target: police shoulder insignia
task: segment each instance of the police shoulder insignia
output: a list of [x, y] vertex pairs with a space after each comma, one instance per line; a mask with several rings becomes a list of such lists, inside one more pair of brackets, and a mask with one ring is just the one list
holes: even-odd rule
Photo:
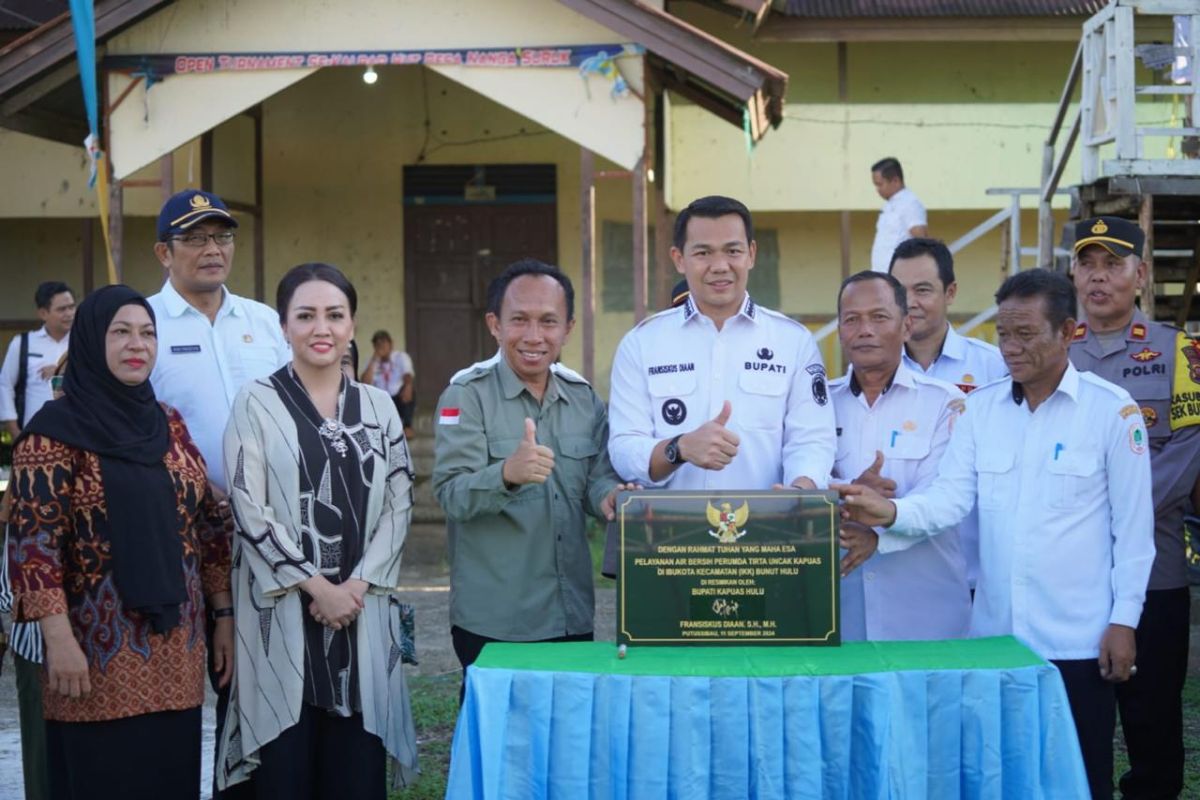
[[1130, 337], [1135, 340], [1141, 341], [1147, 339], [1147, 327], [1141, 323], [1135, 323], [1131, 326]]
[[1076, 328], [1074, 334], [1073, 339], [1077, 341], [1085, 338], [1087, 333], [1087, 327], [1085, 323], [1079, 323]]

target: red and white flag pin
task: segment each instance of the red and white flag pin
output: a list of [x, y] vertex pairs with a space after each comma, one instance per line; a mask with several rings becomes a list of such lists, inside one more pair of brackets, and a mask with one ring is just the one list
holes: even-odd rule
[[438, 425], [457, 425], [460, 421], [460, 409], [456, 408], [444, 408], [440, 411]]

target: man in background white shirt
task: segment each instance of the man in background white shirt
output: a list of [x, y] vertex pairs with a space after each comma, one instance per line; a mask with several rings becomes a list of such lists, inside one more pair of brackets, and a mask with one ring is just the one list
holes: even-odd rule
[[[930, 486], [951, 435], [964, 395], [952, 385], [923, 376], [900, 361], [909, 325], [904, 287], [891, 275], [866, 270], [844, 280], [838, 299], [839, 339], [850, 364], [847, 374], [829, 384], [838, 425], [834, 477], [841, 482], [855, 480], [874, 485], [888, 496], [902, 497]], [[967, 632], [971, 603], [957, 530], [950, 529], [928, 537], [899, 536], [883, 531], [878, 535], [896, 546], [887, 552], [876, 552], [862, 566], [842, 578], [841, 597], [842, 640], [936, 640], [963, 637]], [[844, 529], [857, 523], [843, 522]]]
[[961, 522], [978, 499], [980, 523], [980, 571], [970, 625], [971, 636], [1015, 635], [1059, 669], [1066, 687], [1093, 799], [1111, 800], [1116, 699], [1114, 686], [1137, 672], [1135, 637], [1155, 550], [1152, 488], [1147, 434], [1140, 411], [1126, 390], [1071, 365], [1067, 353], [1075, 332], [1076, 291], [1067, 277], [1038, 268], [1010, 276], [996, 294], [998, 339], [1011, 376], [971, 392], [931, 487], [892, 502], [864, 485], [838, 485], [848, 517], [864, 525], [888, 527], [893, 534], [926, 536]]
[[279, 315], [265, 304], [235, 295], [224, 286], [232, 268], [237, 223], [218, 196], [198, 190], [186, 190], [169, 199], [160, 212], [155, 253], [169, 276], [161, 291], [147, 299], [155, 313], [159, 351], [151, 379], [157, 398], [178, 409], [206, 463], [210, 480], [223, 497], [227, 487], [222, 449], [224, 432], [234, 397], [245, 383], [269, 375], [289, 361], [290, 353], [282, 334]]
[[[979, 339], [963, 336], [954, 330], [948, 319], [948, 311], [956, 296], [957, 289], [952, 254], [943, 241], [917, 236], [896, 246], [888, 271], [905, 287], [912, 330], [904, 349], [903, 361], [907, 367], [920, 374], [954, 384], [965, 394], [980, 386], [1009, 375], [998, 347]], [[974, 590], [978, 573], [978, 514], [974, 509], [959, 527], [960, 540], [967, 567], [968, 584]]]
[[414, 396], [414, 382], [415, 374], [412, 359], [406, 352], [395, 349], [391, 335], [385, 330], [378, 330], [372, 337], [373, 354], [361, 376], [362, 382], [371, 384], [385, 391], [393, 400], [401, 417], [407, 439], [413, 438], [413, 419], [415, 407]]
[[907, 238], [928, 236], [926, 210], [914, 193], [905, 187], [903, 170], [899, 161], [891, 156], [872, 164], [872, 181], [877, 192], [885, 201], [877, 221], [876, 232], [871, 254], [871, 269], [878, 272], [887, 272], [895, 248]]
[[[70, 329], [74, 318], [76, 302], [72, 290], [59, 280], [40, 283], [35, 292], [36, 313], [44, 325], [39, 329], [18, 335], [10, 343], [0, 373], [0, 421], [14, 439], [28, 420], [52, 397], [50, 382], [59, 360], [68, 349]], [[22, 375], [21, 352], [25, 353], [24, 374]]]

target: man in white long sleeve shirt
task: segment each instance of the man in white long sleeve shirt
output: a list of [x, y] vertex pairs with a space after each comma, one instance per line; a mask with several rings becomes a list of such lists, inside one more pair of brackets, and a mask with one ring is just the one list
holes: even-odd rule
[[[840, 485], [849, 517], [862, 524], [889, 527], [892, 533], [925, 535], [958, 523], [978, 499], [980, 522], [980, 569], [970, 630], [974, 636], [1016, 635], [1059, 668], [1067, 689], [1093, 797], [1112, 798], [1112, 740], [1115, 723], [1115, 685], [1136, 672], [1134, 630], [1138, 624], [1154, 553], [1152, 493], [1147, 435], [1139, 409], [1124, 389], [1071, 367], [1067, 354], [1075, 329], [1076, 294], [1068, 278], [1041, 269], [1010, 276], [996, 293], [998, 339], [1011, 376], [970, 393], [932, 487], [894, 502], [861, 485]], [[879, 540], [881, 553], [890, 550], [889, 540]]]
[[677, 270], [686, 277], [690, 294], [683, 304], [650, 317], [625, 335], [614, 358], [611, 383], [609, 452], [614, 469], [626, 480], [646, 486], [665, 486], [672, 489], [767, 489], [778, 483], [810, 489], [827, 484], [834, 453], [834, 422], [822, 360], [813, 337], [804, 326], [782, 314], [757, 305], [746, 292], [748, 274], [754, 265], [756, 249], [750, 213], [740, 201], [715, 196], [698, 199], [678, 214], [671, 253]]
[[[904, 287], [891, 275], [866, 270], [844, 280], [838, 299], [839, 338], [851, 365], [848, 374], [830, 383], [830, 390], [838, 425], [834, 478], [840, 481], [865, 480], [900, 498], [931, 485], [962, 404], [963, 393], [951, 384], [925, 377], [901, 362], [902, 349], [910, 325]], [[880, 538], [894, 540], [895, 549], [873, 555], [858, 569], [841, 579], [842, 640], [935, 640], [965, 636], [972, 604], [957, 530], [951, 529], [936, 535], [921, 538], [882, 532]]]

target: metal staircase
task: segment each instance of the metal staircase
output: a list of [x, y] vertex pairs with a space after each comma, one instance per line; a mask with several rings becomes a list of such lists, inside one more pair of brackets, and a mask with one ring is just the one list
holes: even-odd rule
[[[1137, 219], [1146, 234], [1145, 259], [1150, 277], [1139, 301], [1147, 316], [1195, 329], [1200, 328], [1200, 301], [1196, 300], [1200, 271], [1200, 41], [1200, 4], [1195, 0], [1116, 0], [1084, 23], [1082, 36], [1044, 149], [1038, 236], [1038, 264], [1065, 270], [1068, 259], [1057, 254], [1073, 245], [1073, 221], [1101, 214]], [[1080, 182], [1070, 187], [1072, 217], [1055, 249], [1056, 232], [1050, 205], [1072, 155], [1079, 154]], [[1174, 45], [1137, 44], [1135, 21], [1152, 17], [1168, 17], [1176, 34]], [[1078, 88], [1079, 102], [1061, 151], [1056, 148]], [[1155, 82], [1138, 84], [1137, 59], [1150, 68]], [[1152, 118], [1170, 112], [1168, 123]]]

